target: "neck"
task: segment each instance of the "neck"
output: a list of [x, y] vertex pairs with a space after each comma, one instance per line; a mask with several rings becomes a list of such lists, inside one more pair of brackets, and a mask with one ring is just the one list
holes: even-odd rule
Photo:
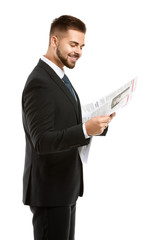
[[50, 52], [48, 48], [48, 51], [47, 52], [44, 56], [55, 64], [64, 71], [64, 66], [60, 60], [60, 59], [57, 58], [54, 53]]

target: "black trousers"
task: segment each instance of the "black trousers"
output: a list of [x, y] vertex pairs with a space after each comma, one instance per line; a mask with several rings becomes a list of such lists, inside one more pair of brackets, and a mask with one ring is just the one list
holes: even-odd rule
[[76, 204], [73, 204], [75, 205], [60, 207], [30, 207], [31, 210], [33, 214], [33, 220], [34, 236], [34, 240], [74, 240], [75, 226], [75, 220]]

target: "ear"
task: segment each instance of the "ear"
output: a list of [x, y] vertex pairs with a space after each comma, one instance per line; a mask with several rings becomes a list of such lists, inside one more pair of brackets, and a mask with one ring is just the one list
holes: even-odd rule
[[50, 39], [50, 45], [55, 48], [58, 46], [58, 40], [57, 36], [53, 35], [52, 35]]

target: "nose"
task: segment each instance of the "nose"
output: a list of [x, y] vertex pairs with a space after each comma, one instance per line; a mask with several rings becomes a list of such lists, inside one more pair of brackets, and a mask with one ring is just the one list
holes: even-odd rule
[[82, 54], [82, 48], [81, 50], [80, 46], [76, 46], [75, 53], [79, 55], [79, 58]]

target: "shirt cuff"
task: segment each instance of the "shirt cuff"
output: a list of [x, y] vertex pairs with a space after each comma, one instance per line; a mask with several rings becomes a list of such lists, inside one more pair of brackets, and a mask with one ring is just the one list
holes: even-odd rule
[[85, 124], [84, 122], [82, 126], [83, 128], [83, 132], [86, 139], [91, 137], [87, 134], [85, 126]]

